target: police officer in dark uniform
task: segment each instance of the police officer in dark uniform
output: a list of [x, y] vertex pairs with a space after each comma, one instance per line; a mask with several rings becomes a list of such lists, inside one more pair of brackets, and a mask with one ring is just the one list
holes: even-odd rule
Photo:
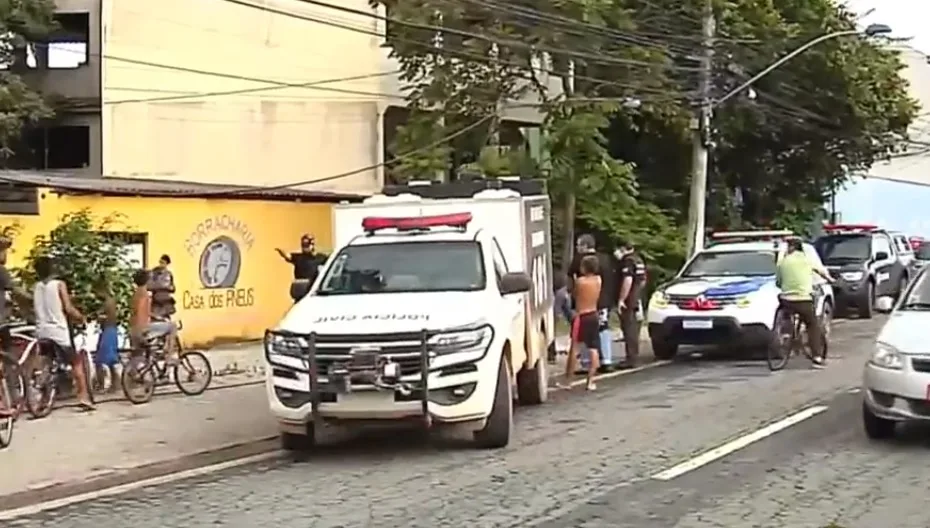
[[640, 304], [641, 296], [646, 280], [646, 271], [644, 262], [636, 254], [632, 242], [622, 242], [619, 246], [617, 255], [618, 259], [617, 279], [619, 287], [618, 301], [621, 329], [623, 333], [626, 353], [625, 367], [630, 368], [636, 367], [639, 361], [640, 325], [637, 315], [637, 311]]
[[[615, 304], [617, 297], [616, 278], [617, 274], [615, 260], [609, 255], [597, 251], [595, 237], [589, 234], [585, 234], [578, 237], [576, 245], [576, 251], [569, 269], [569, 278], [573, 281], [581, 275], [580, 266], [581, 260], [586, 256], [594, 254], [598, 260], [598, 272], [602, 283], [600, 295], [598, 300], [599, 332], [608, 329], [609, 313]], [[602, 372], [609, 371], [613, 366], [606, 363], [603, 349], [599, 351]]]

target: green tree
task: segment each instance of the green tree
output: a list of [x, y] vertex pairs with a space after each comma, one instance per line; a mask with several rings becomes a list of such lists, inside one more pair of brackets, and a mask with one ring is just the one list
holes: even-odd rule
[[36, 124], [42, 120], [51, 117], [52, 113], [40, 94], [29, 88], [17, 73], [27, 67], [23, 62], [26, 57], [26, 50], [31, 42], [41, 42], [42, 38], [55, 26], [54, 16], [55, 4], [53, 0], [2, 0], [0, 5], [0, 62], [8, 68], [0, 73], [0, 155], [7, 156], [12, 154], [11, 146], [18, 140], [24, 127]]
[[98, 219], [87, 209], [64, 215], [57, 226], [50, 233], [36, 236], [22, 268], [16, 270], [24, 285], [31, 289], [36, 280], [34, 266], [36, 259], [42, 256], [52, 257], [56, 274], [66, 282], [76, 306], [85, 316], [92, 317], [101, 311], [102, 301], [96, 291], [96, 286], [101, 280], [106, 282], [116, 299], [121, 321], [127, 322], [130, 314], [130, 301], [134, 287], [132, 282], [133, 266], [125, 258], [124, 244], [117, 238], [106, 235], [110, 231], [121, 231], [120, 218], [117, 214]]

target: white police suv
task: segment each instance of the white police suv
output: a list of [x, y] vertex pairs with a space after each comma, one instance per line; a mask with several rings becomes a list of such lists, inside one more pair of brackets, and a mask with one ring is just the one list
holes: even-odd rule
[[[675, 356], [680, 345], [740, 345], [748, 347], [764, 347], [772, 343], [774, 322], [779, 305], [779, 290], [775, 283], [776, 257], [783, 254], [786, 247], [785, 240], [794, 235], [789, 231], [748, 231], [744, 232], [719, 232], [712, 235], [713, 244], [694, 255], [672, 281], [659, 287], [650, 300], [647, 311], [648, 330], [655, 356], [660, 359], [670, 359]], [[815, 275], [817, 311], [823, 322], [824, 333], [828, 335], [835, 303], [831, 286]], [[820, 264], [820, 259], [812, 246], [805, 242], [804, 251], [813, 262]]]

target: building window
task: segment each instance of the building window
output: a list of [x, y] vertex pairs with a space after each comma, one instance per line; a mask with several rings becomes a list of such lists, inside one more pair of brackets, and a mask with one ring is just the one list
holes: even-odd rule
[[90, 17], [89, 13], [57, 13], [54, 18], [60, 27], [47, 38], [46, 63], [49, 69], [72, 69], [80, 67], [88, 63], [89, 57]]
[[2, 165], [5, 169], [18, 170], [78, 169], [90, 167], [90, 126], [51, 126], [33, 129], [24, 132], [19, 142], [11, 146], [13, 155], [3, 160]]

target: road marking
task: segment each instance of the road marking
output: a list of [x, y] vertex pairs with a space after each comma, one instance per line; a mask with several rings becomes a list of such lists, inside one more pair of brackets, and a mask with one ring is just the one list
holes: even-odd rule
[[675, 466], [655, 474], [651, 478], [656, 480], [669, 481], [721, 458], [794, 425], [811, 418], [827, 410], [827, 406], [817, 405], [798, 412], [785, 418], [698, 455]]
[[126, 493], [142, 488], [170, 483], [213, 473], [237, 467], [277, 459], [284, 455], [283, 451], [278, 450], [254, 455], [156, 477], [141, 480], [43, 502], [8, 510], [0, 510], [0, 521], [9, 521], [21, 516], [33, 515], [46, 511], [61, 508], [75, 504]]
[[[661, 366], [667, 365], [673, 362], [669, 360], [661, 360], [645, 364], [641, 366], [629, 369], [615, 371], [596, 375], [593, 380], [597, 381], [614, 378], [639, 372]], [[550, 391], [570, 390], [569, 389], [585, 385], [587, 381], [585, 378], [572, 381], [568, 386], [560, 386], [550, 387]], [[563, 376], [557, 375], [552, 380], [557, 380]]]

